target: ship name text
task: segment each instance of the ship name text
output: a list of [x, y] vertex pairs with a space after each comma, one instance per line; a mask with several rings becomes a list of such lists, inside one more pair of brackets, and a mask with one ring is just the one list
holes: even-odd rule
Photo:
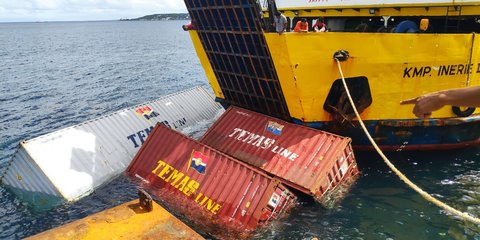
[[[464, 75], [473, 73], [475, 68], [474, 64], [451, 64], [449, 65], [432, 66], [410, 67], [405, 67], [403, 71], [403, 78], [429, 77], [434, 76], [438, 76], [436, 77], [443, 76]], [[475, 73], [480, 73], [480, 62], [476, 67]]]

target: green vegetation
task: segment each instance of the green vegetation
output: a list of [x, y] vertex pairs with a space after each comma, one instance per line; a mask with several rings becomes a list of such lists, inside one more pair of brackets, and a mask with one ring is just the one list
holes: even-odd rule
[[190, 19], [188, 13], [172, 13], [168, 14], [157, 14], [147, 15], [142, 17], [131, 19], [119, 19], [122, 21], [153, 21], [172, 20], [181, 20]]

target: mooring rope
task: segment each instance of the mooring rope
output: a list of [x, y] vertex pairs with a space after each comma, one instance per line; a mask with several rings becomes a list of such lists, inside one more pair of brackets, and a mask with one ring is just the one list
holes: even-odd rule
[[470, 215], [466, 212], [462, 212], [442, 202], [423, 190], [411, 181], [391, 163], [376, 143], [369, 133], [362, 120], [359, 114], [351, 96], [347, 85], [345, 80], [341, 66], [340, 61], [337, 57], [334, 57], [337, 63], [342, 80], [343, 85], [347, 94], [348, 98], [358, 120], [363, 130], [371, 143], [384, 161], [396, 175], [410, 187], [418, 193], [424, 198], [428, 201], [438, 206], [446, 211], [463, 219], [480, 225], [480, 219]]

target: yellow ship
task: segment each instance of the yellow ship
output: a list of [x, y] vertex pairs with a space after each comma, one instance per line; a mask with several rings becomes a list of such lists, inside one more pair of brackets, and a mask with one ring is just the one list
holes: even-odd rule
[[[462, 147], [479, 143], [480, 119], [479, 110], [462, 106], [449, 106], [433, 113], [432, 118], [428, 120], [417, 119], [412, 112], [412, 106], [400, 105], [400, 101], [438, 90], [478, 85], [480, 80], [480, 40], [477, 33], [480, 28], [480, 1], [414, 0], [383, 1], [373, 0], [269, 0], [265, 1], [243, 0], [209, 0], [203, 1], [185, 0], [192, 22], [190, 34], [198, 56], [218, 101], [226, 105], [235, 105], [297, 123], [351, 137], [356, 149], [370, 149], [370, 144], [358, 124], [341, 81], [340, 70], [332, 56], [340, 50], [349, 55], [341, 64], [351, 94], [371, 135], [382, 148], [388, 150], [404, 149], [408, 150], [450, 148]], [[275, 15], [279, 11], [287, 18], [287, 32], [278, 34], [273, 26]], [[308, 32], [291, 32], [292, 28], [303, 17], [309, 25]], [[312, 27], [321, 17], [326, 25], [326, 32], [314, 32]]]

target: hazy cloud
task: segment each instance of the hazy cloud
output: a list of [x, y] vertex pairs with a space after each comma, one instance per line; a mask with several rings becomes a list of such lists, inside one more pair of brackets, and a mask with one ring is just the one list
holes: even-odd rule
[[87, 20], [114, 20], [122, 18], [135, 18], [150, 14], [161, 13], [185, 13], [186, 9], [183, 0], [0, 0], [0, 22], [25, 21], [64, 21]]

